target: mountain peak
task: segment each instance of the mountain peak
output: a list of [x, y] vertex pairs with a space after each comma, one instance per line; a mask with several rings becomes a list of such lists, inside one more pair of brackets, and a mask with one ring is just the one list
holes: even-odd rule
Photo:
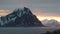
[[32, 14], [32, 13], [29, 8], [23, 7], [25, 8], [18, 8], [13, 11], [13, 14], [17, 15], [19, 17], [25, 14]]
[[16, 9], [11, 13], [6, 16], [2, 17], [1, 18], [0, 23], [2, 24], [3, 22], [3, 25], [0, 26], [7, 27], [16, 27], [25, 26], [29, 26], [27, 27], [32, 26], [43, 26], [43, 23], [42, 25], [41, 21], [38, 20], [35, 15], [33, 15], [29, 8], [23, 7], [25, 8], [20, 8]]

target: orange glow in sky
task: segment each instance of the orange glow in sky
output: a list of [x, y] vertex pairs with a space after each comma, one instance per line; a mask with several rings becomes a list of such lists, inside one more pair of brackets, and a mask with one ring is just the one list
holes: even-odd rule
[[[49, 20], [52, 19], [58, 20], [56, 21], [60, 22], [60, 17], [56, 16], [50, 16], [44, 15], [39, 11], [41, 10], [34, 10], [33, 12], [41, 22], [42, 20], [47, 19]], [[10, 11], [8, 10], [0, 10], [0, 16], [4, 16], [10, 13]]]
[[4, 16], [9, 14], [11, 12], [8, 10], [0, 10], [0, 16]]
[[50, 19], [58, 20], [56, 21], [60, 22], [60, 16], [56, 15], [58, 16], [53, 15], [55, 16], [49, 15], [51, 16], [47, 16], [50, 14], [46, 15], [41, 12], [43, 11], [36, 9], [38, 10], [34, 9], [36, 10], [33, 10], [33, 14], [36, 15], [37, 18], [41, 21], [45, 19], [52, 20]]
[[59, 23], [60, 21], [60, 17], [48, 16], [37, 16], [38, 19], [42, 21], [42, 20], [47, 19], [49, 20], [54, 19], [58, 21]]

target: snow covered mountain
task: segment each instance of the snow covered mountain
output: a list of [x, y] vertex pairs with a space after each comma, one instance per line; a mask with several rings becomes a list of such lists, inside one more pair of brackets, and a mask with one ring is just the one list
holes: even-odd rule
[[26, 27], [33, 26], [43, 26], [43, 23], [42, 25], [41, 21], [38, 20], [35, 15], [33, 15], [29, 8], [23, 7], [25, 8], [20, 8], [16, 9], [11, 13], [6, 16], [2, 16], [0, 19], [0, 23], [1, 25], [0, 26], [3, 27], [23, 27], [28, 26]]
[[46, 19], [41, 22], [46, 26], [56, 26], [54, 27], [60, 26], [59, 22], [53, 19], [49, 20]]

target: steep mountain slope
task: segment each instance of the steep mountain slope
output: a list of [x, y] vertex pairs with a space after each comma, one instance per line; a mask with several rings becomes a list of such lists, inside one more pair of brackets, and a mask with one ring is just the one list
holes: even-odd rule
[[25, 27], [34, 26], [43, 26], [41, 22], [37, 19], [35, 15], [33, 15], [29, 8], [24, 7], [24, 8], [21, 9], [21, 8], [16, 9], [10, 14], [6, 16], [1, 17], [1, 18], [0, 22], [2, 27], [20, 27], [25, 26], [23, 27], [27, 26]]

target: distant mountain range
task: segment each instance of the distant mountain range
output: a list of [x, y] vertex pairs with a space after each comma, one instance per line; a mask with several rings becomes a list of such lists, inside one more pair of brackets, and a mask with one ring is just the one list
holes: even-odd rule
[[40, 27], [45, 26], [41, 23], [42, 22], [38, 20], [35, 15], [33, 15], [29, 8], [23, 7], [25, 8], [20, 8], [16, 9], [11, 13], [6, 16], [4, 16], [0, 17], [0, 27], [29, 27], [40, 26]]
[[57, 21], [53, 19], [49, 20], [46, 19], [41, 22], [46, 26], [57, 27], [59, 27], [60, 25], [60, 23]]

